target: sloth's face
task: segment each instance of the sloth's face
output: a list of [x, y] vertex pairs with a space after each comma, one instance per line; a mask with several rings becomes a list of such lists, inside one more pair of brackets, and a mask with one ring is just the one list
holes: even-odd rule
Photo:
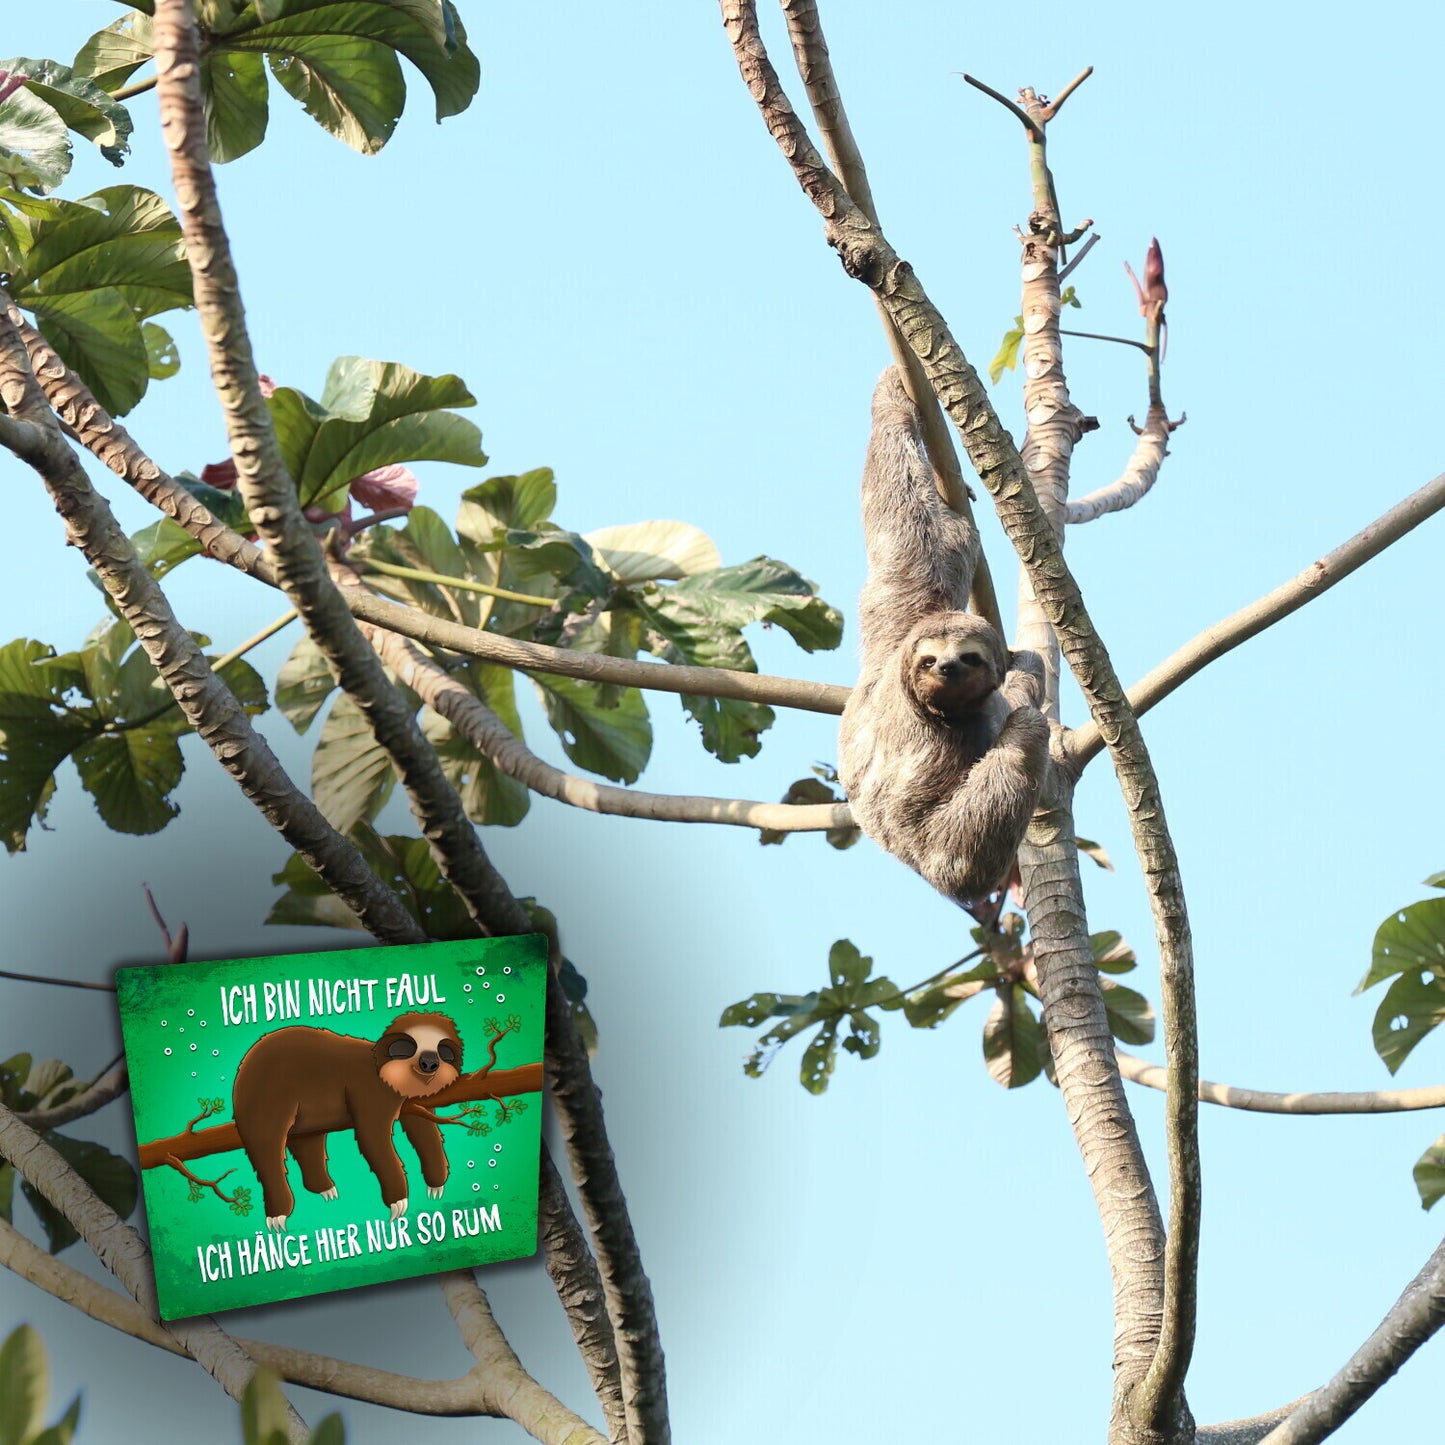
[[457, 1041], [440, 1028], [430, 1025], [417, 1025], [391, 1038], [386, 1047], [386, 1059], [380, 1070], [380, 1077], [397, 1093], [408, 1098], [424, 1097], [450, 1085], [459, 1077], [460, 1047]]
[[950, 720], [973, 713], [998, 685], [999, 681], [993, 656], [980, 638], [945, 633], [937, 636], [922, 636], [915, 640], [910, 660], [910, 680], [915, 696], [926, 711]]

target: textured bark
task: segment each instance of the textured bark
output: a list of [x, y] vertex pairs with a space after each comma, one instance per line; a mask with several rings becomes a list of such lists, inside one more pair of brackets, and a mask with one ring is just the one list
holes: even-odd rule
[[497, 1413], [511, 1419], [544, 1445], [607, 1445], [604, 1437], [550, 1394], [527, 1373], [494, 1320], [485, 1294], [469, 1271], [442, 1275], [443, 1292], [465, 1343], [477, 1361], [476, 1379]]
[[[105, 1204], [62, 1156], [0, 1104], [0, 1155], [66, 1218], [109, 1271], [114, 1274], [153, 1324], [174, 1339], [182, 1352], [196, 1360], [232, 1398], [240, 1400], [256, 1369], [246, 1351], [208, 1316], [160, 1325], [150, 1252], [142, 1237]], [[287, 1403], [287, 1434], [298, 1445], [310, 1438], [306, 1425]]]
[[377, 938], [385, 942], [418, 942], [425, 936], [391, 890], [371, 873], [357, 849], [332, 828], [308, 797], [291, 782], [233, 694], [213, 672], [197, 644], [176, 619], [161, 589], [149, 576], [103, 498], [94, 491], [78, 461], [57, 430], [28, 366], [23, 346], [0, 305], [0, 395], [12, 414], [29, 422], [29, 443], [17, 454], [39, 472], [66, 526], [68, 539], [82, 551], [189, 722], [252, 803]]
[[727, 824], [786, 832], [824, 831], [853, 825], [847, 805], [801, 805], [679, 795], [663, 795], [596, 783], [556, 768], [531, 752], [487, 705], [404, 638], [364, 624], [363, 629], [382, 658], [397, 676], [501, 771], [543, 796], [596, 813], [672, 822]]
[[544, 1144], [542, 1153], [539, 1204], [539, 1225], [545, 1265], [567, 1317], [577, 1348], [588, 1370], [595, 1394], [602, 1406], [610, 1445], [627, 1445], [627, 1429], [616, 1340], [607, 1312], [602, 1280], [580, 1224], [576, 1218], [561, 1178]]
[[1119, 478], [1111, 483], [1067, 504], [1065, 519], [1069, 525], [1083, 524], [1109, 513], [1124, 510], [1136, 504], [1154, 485], [1167, 450], [1170, 427], [1162, 407], [1157, 409], [1151, 407], [1130, 458]]

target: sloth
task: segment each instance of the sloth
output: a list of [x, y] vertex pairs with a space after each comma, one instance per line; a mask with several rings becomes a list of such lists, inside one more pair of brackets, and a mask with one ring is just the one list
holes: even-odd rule
[[918, 415], [895, 368], [884, 372], [873, 395], [871, 438], [861, 484], [869, 574], [860, 602], [861, 671], [842, 716], [839, 775], [856, 822], [864, 832], [957, 903], [968, 908], [996, 890], [1005, 880], [1039, 797], [1048, 764], [1049, 727], [1038, 708], [1043, 682], [1042, 660], [1032, 651], [1009, 652], [994, 626], [965, 609], [979, 555], [978, 531], [940, 499], [921, 440]]
[[461, 1073], [462, 1047], [456, 1023], [439, 1013], [407, 1013], [396, 1018], [375, 1042], [304, 1025], [283, 1028], [259, 1037], [243, 1057], [233, 1085], [233, 1120], [263, 1191], [267, 1229], [283, 1231], [296, 1202], [287, 1178], [287, 1149], [301, 1166], [304, 1188], [329, 1200], [338, 1197], [327, 1163], [327, 1134], [352, 1129], [360, 1152], [377, 1179], [393, 1220], [408, 1209], [406, 1173], [392, 1138], [397, 1119], [419, 1157], [430, 1198], [439, 1197], [450, 1171], [440, 1130], [430, 1118], [400, 1112], [408, 1102], [435, 1095], [455, 1082]]

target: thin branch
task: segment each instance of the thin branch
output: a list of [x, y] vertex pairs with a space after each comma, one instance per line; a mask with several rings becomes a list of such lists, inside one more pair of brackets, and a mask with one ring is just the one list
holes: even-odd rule
[[1043, 116], [1046, 121], [1052, 121], [1068, 99], [1094, 72], [1094, 67], [1089, 65], [1064, 87], [1057, 97], [1044, 107]]
[[114, 101], [123, 102], [146, 92], [156, 87], [158, 77], [152, 76], [142, 80], [120, 88], [110, 94]]
[[214, 671], [219, 673], [232, 663], [238, 660], [257, 647], [286, 628], [298, 616], [294, 609], [289, 609], [229, 652], [216, 659], [212, 665]]
[[1130, 346], [1141, 350], [1147, 355], [1151, 354], [1151, 349], [1146, 343], [1133, 339], [1102, 334], [1090, 333], [1068, 329], [1060, 327], [1059, 334], [1086, 339], [1092, 339]]
[[[346, 589], [344, 599], [357, 618], [424, 643], [516, 669], [547, 672], [588, 681], [674, 693], [738, 699], [833, 715], [841, 714], [850, 689], [843, 686], [755, 673], [618, 658], [520, 641], [437, 618], [361, 589]], [[85, 448], [159, 510], [200, 541], [205, 554], [273, 586], [278, 585], [270, 559], [259, 548], [223, 524], [141, 450], [122, 425], [109, 416], [86, 387], [12, 304], [9, 315], [25, 341], [35, 373], [52, 407]]]
[[596, 813], [660, 821], [725, 824], [785, 832], [825, 831], [852, 825], [851, 813], [845, 804], [805, 805], [652, 793], [593, 782], [558, 769], [533, 753], [484, 702], [407, 640], [379, 629], [367, 629], [381, 658], [399, 678], [498, 769], [543, 796]]
[[1031, 137], [1039, 133], [1035, 123], [1019, 105], [985, 83], [966, 73], [960, 73], [967, 83], [996, 101], [1013, 114], [1020, 122]]
[[[1198, 634], [1129, 689], [1129, 701], [1137, 715], [1147, 711], [1207, 665], [1316, 598], [1445, 507], [1445, 476], [1444, 472], [1369, 524], [1352, 538], [1268, 594]], [[1068, 751], [1076, 767], [1081, 768], [1100, 751], [1104, 739], [1096, 722], [1090, 722], [1066, 735]]]
[[1125, 469], [1115, 481], [1067, 504], [1065, 520], [1070, 526], [1086, 523], [1103, 515], [1131, 508], [1149, 492], [1157, 479], [1162, 462], [1166, 455], [1168, 438], [1173, 428], [1162, 409], [1156, 411], [1151, 409]]
[[1309, 1396], [1263, 1439], [1262, 1445], [1318, 1445], [1355, 1414], [1445, 1322], [1445, 1243], [1441, 1244], [1396, 1302], [1378, 1328], [1329, 1382]]
[[[856, 205], [877, 225], [878, 217], [861, 151], [853, 134], [839, 90], [815, 0], [781, 0], [796, 62], [832, 165]], [[918, 411], [923, 441], [943, 498], [952, 509], [972, 521], [971, 492], [965, 480], [948, 426], [920, 363], [881, 304], [878, 308], [892, 356], [902, 371], [905, 389]], [[971, 607], [1004, 634], [996, 592], [986, 558], [980, 549], [970, 600]]]
[[173, 1156], [168, 1156], [167, 1163], [198, 1189], [211, 1191], [223, 1202], [229, 1205], [235, 1204], [237, 1195], [227, 1196], [220, 1188], [220, 1182], [231, 1173], [235, 1172], [234, 1168], [226, 1170], [214, 1180], [201, 1179]]
[[41, 447], [20, 457], [38, 471], [66, 526], [68, 539], [81, 550], [177, 702], [184, 716], [247, 797], [376, 937], [384, 941], [415, 942], [425, 937], [394, 893], [371, 873], [358, 850], [331, 827], [313, 803], [291, 781], [231, 690], [216, 676], [188, 631], [178, 622], [164, 594], [142, 564], [104, 499], [95, 492], [75, 455], [60, 434], [30, 368], [26, 351], [9, 319], [6, 301], [0, 292], [0, 395], [10, 412], [35, 423], [45, 438]]
[[[63, 1215], [153, 1322], [160, 1322], [150, 1250], [140, 1235], [115, 1213], [57, 1151], [18, 1119], [12, 1111], [0, 1104], [0, 1155]], [[240, 1401], [256, 1367], [243, 1348], [207, 1315], [159, 1326], [174, 1338], [183, 1351], [210, 1373], [231, 1397]], [[306, 1425], [287, 1403], [287, 1434], [298, 1445], [310, 1438]]]
[[583, 1231], [575, 1215], [561, 1177], [544, 1142], [542, 1150], [539, 1203], [539, 1230], [545, 1266], [568, 1320], [576, 1346], [584, 1362], [603, 1412], [611, 1445], [627, 1445], [627, 1429], [615, 1335], [607, 1314], [602, 1280]]
[[1058, 279], [1061, 283], [1080, 266], [1093, 248], [1102, 238], [1096, 231], [1088, 237], [1083, 246], [1074, 257], [1061, 267], [1058, 273]]
[[1194, 1333], [1200, 1186], [1196, 1141], [1197, 1030], [1194, 1011], [1191, 944], [1182, 884], [1157, 782], [1138, 724], [1011, 438], [997, 419], [982, 383], [914, 274], [827, 169], [787, 101], [761, 42], [753, 0], [722, 0], [723, 19], [745, 82], [796, 178], [824, 220], [825, 238], [838, 252], [846, 271], [881, 297], [901, 332], [922, 360], [979, 476], [994, 498], [999, 517], [1055, 630], [1095, 721], [1107, 737], [1147, 883], [1160, 951], [1161, 992], [1172, 1086], [1167, 1108], [1171, 1201], [1159, 1346], [1129, 1412], [1142, 1429], [1167, 1429], [1178, 1407]]
[[470, 1271], [449, 1273], [440, 1277], [443, 1293], [468, 1349], [477, 1361], [476, 1379], [496, 1408], [495, 1413], [509, 1417], [538, 1440], [550, 1445], [606, 1445], [605, 1437], [563, 1405], [526, 1372], [494, 1319], [488, 1300]]
[[17, 1117], [37, 1132], [43, 1132], [96, 1112], [123, 1094], [128, 1086], [128, 1074], [123, 1057], [110, 1066], [85, 1090], [62, 1103], [45, 1109], [38, 1109], [17, 1113]]
[[[1310, 1092], [1280, 1093], [1243, 1088], [1199, 1079], [1198, 1095], [1201, 1102], [1253, 1112], [1305, 1116], [1386, 1113], [1445, 1108], [1445, 1085], [1399, 1090], [1348, 1092]], [[1116, 1052], [1121, 1074], [1130, 1081], [1161, 1091], [1167, 1090], [1167, 1072], [1164, 1068], [1120, 1051]]]
[[154, 27], [162, 130], [170, 159], [196, 304], [237, 470], [237, 483], [251, 519], [273, 560], [277, 579], [346, 694], [353, 699], [397, 771], [419, 825], [442, 874], [456, 890], [479, 926], [488, 932], [526, 932], [527, 920], [488, 858], [437, 755], [422, 736], [413, 708], [392, 683], [350, 614], [288, 474], [258, 378], [228, 240], [222, 221], [206, 146], [206, 124], [200, 82], [200, 42], [191, 0], [156, 0]]
[[46, 984], [57, 986], [115, 993], [114, 986], [96, 982], [61, 978], [52, 976], [31, 974], [4, 969], [0, 969], [0, 978]]
[[[483, 1402], [474, 1371], [452, 1380], [436, 1381], [420, 1379], [237, 1335], [235, 1341], [257, 1366], [268, 1367], [288, 1382], [342, 1397], [419, 1415], [453, 1417], [495, 1415], [494, 1409]], [[167, 1327], [154, 1321], [139, 1304], [37, 1247], [9, 1223], [0, 1218], [0, 1265], [98, 1322], [185, 1359], [188, 1352]]]

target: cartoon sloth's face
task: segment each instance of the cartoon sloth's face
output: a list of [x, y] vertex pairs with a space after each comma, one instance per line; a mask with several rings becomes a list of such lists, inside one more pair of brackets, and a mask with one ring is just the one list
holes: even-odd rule
[[442, 1028], [429, 1024], [417, 1024], [384, 1040], [384, 1059], [379, 1072], [383, 1081], [397, 1093], [407, 1098], [421, 1098], [447, 1087], [458, 1078], [461, 1053], [459, 1042]]

